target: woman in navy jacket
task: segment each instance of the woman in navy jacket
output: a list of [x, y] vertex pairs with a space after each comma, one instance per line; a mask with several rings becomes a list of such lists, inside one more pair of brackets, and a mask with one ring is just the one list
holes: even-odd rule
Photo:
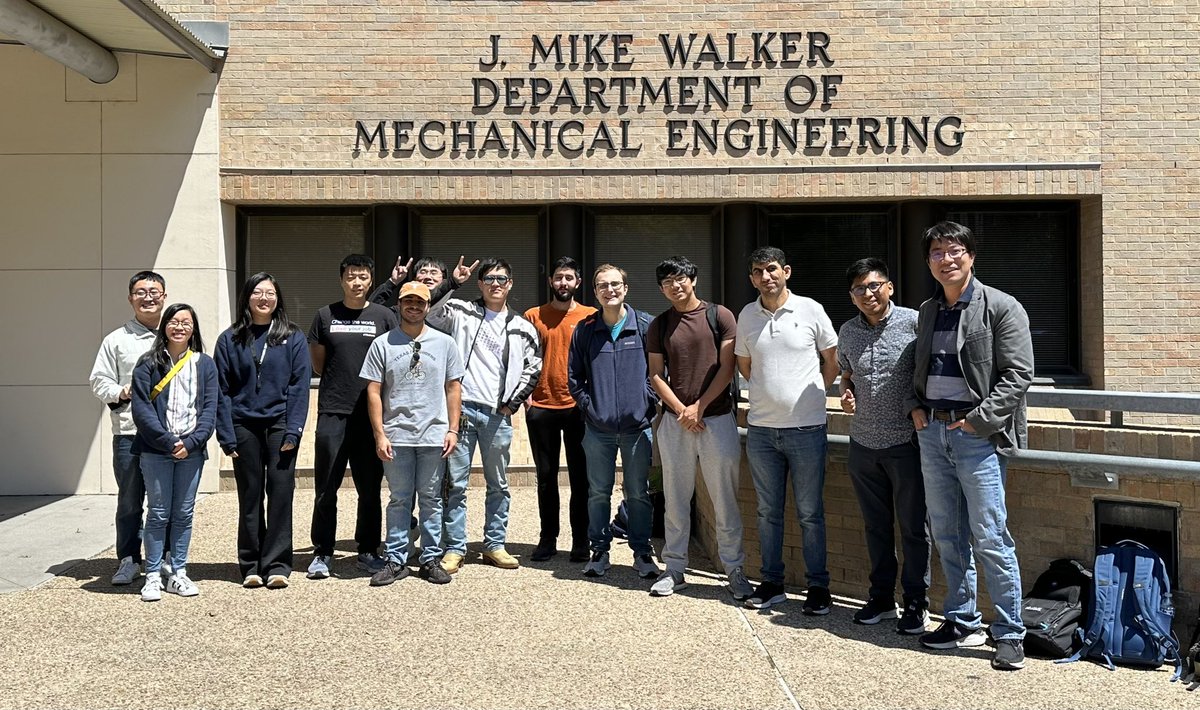
[[[131, 388], [131, 413], [137, 428], [136, 449], [139, 453], [148, 502], [144, 533], [146, 569], [141, 595], [142, 601], [159, 601], [163, 588], [160, 571], [167, 546], [173, 573], [166, 583], [166, 591], [185, 597], [196, 596], [200, 591], [187, 575], [187, 555], [191, 537], [195, 501], [202, 469], [207, 456], [206, 443], [213, 433], [216, 419], [218, 393], [216, 368], [212, 359], [203, 353], [203, 343], [194, 309], [186, 304], [173, 304], [165, 309], [151, 349], [140, 359], [133, 373]], [[164, 386], [159, 385], [174, 371]]]
[[297, 448], [307, 414], [311, 367], [306, 339], [287, 317], [282, 292], [272, 275], [259, 272], [248, 279], [239, 293], [237, 322], [219, 336], [215, 354], [220, 393], [216, 436], [224, 452], [232, 457], [239, 499], [238, 560], [244, 588], [262, 587], [286, 588], [293, 564], [292, 523]]

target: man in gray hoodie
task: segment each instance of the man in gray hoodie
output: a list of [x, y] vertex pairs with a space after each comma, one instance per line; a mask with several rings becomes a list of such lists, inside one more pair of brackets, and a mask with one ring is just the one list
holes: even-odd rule
[[[166, 299], [165, 279], [154, 271], [141, 271], [130, 277], [128, 299], [135, 317], [104, 337], [89, 378], [92, 393], [109, 407], [113, 433], [113, 466], [117, 484], [116, 537], [116, 555], [119, 561], [118, 568], [111, 581], [116, 586], [130, 585], [139, 574], [141, 562], [141, 532], [145, 489], [138, 458], [131, 450], [137, 434], [130, 407], [132, 375], [137, 362], [152, 346]], [[169, 575], [168, 566], [164, 566], [163, 575]]]

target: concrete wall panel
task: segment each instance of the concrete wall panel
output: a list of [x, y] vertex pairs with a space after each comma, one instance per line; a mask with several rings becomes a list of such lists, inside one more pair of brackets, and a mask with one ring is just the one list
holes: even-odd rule
[[[101, 236], [99, 228], [101, 201], [100, 158], [96, 155], [0, 155], [0, 246], [4, 254], [0, 270], [38, 270], [95, 269], [101, 266]], [[4, 127], [0, 125], [0, 136], [4, 136]]]

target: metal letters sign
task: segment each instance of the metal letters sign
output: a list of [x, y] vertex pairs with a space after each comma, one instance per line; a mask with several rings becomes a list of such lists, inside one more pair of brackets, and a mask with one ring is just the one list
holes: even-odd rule
[[[508, 48], [501, 35], [491, 34], [479, 63], [479, 74], [469, 78], [472, 118], [445, 117], [355, 120], [354, 156], [449, 158], [629, 157], [647, 156], [646, 130], [661, 130], [653, 145], [666, 156], [840, 156], [855, 153], [928, 152], [951, 154], [961, 149], [966, 131], [960, 116], [837, 115], [836, 102], [845, 77], [835, 72], [831, 36], [821, 31], [659, 34], [654, 39], [662, 60], [644, 72], [630, 51], [636, 36], [624, 33], [531, 35], [523, 46]], [[526, 58], [525, 71], [508, 71], [509, 56]], [[656, 129], [645, 119], [656, 112], [664, 117]], [[754, 113], [765, 101], [776, 109], [768, 115]]]

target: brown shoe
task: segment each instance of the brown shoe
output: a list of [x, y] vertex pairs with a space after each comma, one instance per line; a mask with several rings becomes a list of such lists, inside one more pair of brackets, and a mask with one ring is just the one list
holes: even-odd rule
[[484, 561], [496, 567], [503, 569], [517, 569], [520, 562], [503, 548], [496, 548], [498, 549], [485, 551], [482, 554]]
[[453, 552], [445, 554], [440, 562], [442, 567], [448, 574], [456, 574], [460, 569], [463, 562], [463, 555]]

